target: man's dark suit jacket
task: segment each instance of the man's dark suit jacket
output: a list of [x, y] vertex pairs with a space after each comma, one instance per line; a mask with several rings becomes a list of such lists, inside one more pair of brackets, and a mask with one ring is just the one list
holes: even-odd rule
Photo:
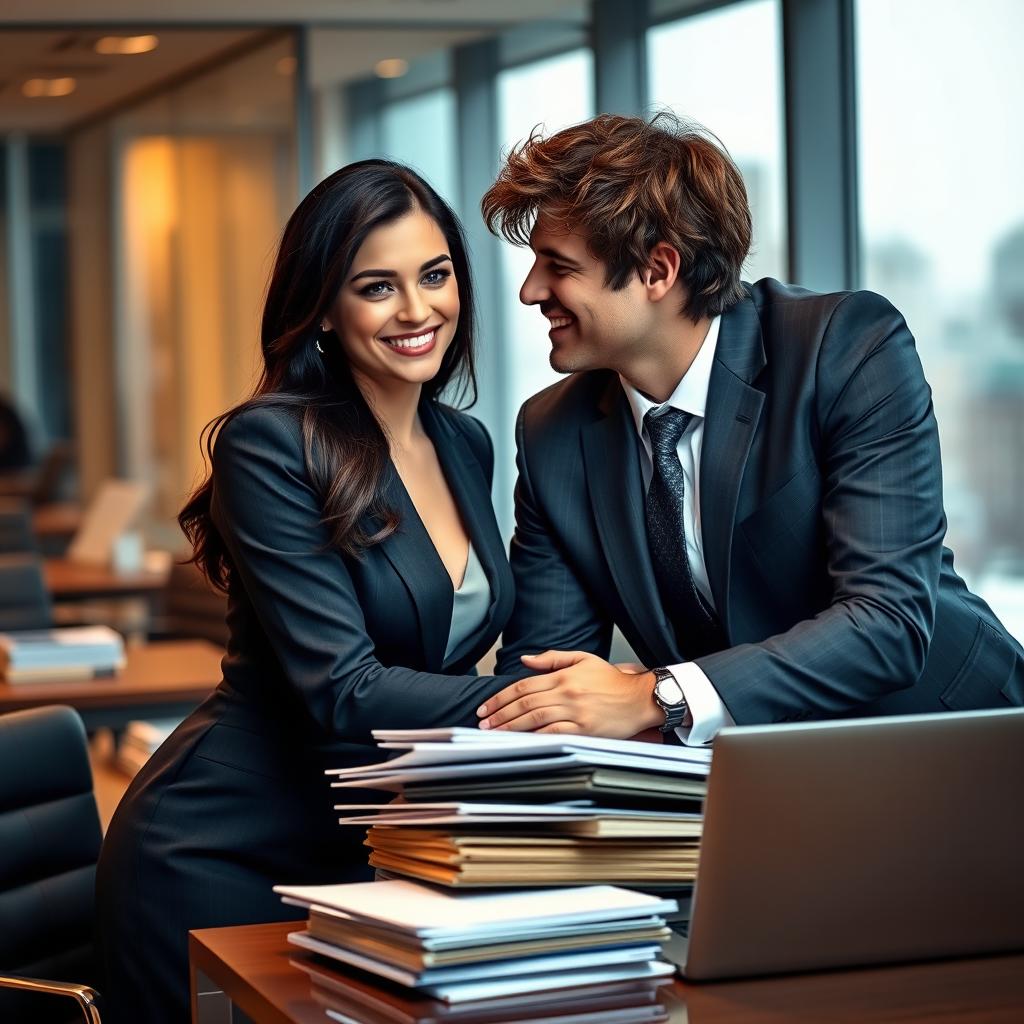
[[[983, 601], [967, 590], [942, 542], [945, 532], [939, 446], [931, 399], [911, 334], [900, 314], [884, 298], [865, 292], [818, 295], [768, 279], [747, 287], [746, 297], [722, 317], [708, 398], [700, 467], [700, 508], [706, 569], [729, 646], [697, 660], [738, 724], [769, 723], [844, 715], [956, 710], [1024, 703], [1024, 652]], [[684, 662], [659, 597], [646, 540], [637, 433], [617, 374], [598, 370], [569, 377], [526, 402], [518, 420], [517, 522], [511, 557], [518, 595], [497, 671], [515, 671], [520, 654], [550, 649], [583, 650], [607, 657], [614, 622], [648, 668]]]

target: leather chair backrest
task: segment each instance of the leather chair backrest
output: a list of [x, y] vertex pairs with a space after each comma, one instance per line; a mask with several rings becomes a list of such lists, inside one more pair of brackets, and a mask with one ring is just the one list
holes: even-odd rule
[[45, 583], [41, 563], [37, 557], [26, 555], [0, 555], [0, 631], [43, 629], [49, 628], [53, 625], [52, 605]]
[[[0, 714], [0, 973], [93, 984], [99, 982], [94, 940], [94, 888], [101, 833], [84, 728], [78, 713], [69, 707], [53, 706]], [[0, 1019], [20, 1020], [9, 1013], [17, 996], [0, 992]], [[44, 1019], [38, 996], [30, 1020]]]

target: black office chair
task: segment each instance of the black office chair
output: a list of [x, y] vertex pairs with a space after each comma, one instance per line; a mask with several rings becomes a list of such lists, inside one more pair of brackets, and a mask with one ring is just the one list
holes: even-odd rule
[[32, 555], [0, 555], [0, 632], [51, 628], [53, 624], [53, 615], [51, 599], [46, 587], [40, 560]]
[[[90, 1024], [100, 1024], [99, 996], [89, 983], [100, 975], [93, 940], [95, 872], [102, 839], [83, 723], [70, 707], [51, 706], [0, 715], [0, 1020], [37, 1024], [85, 1019]], [[74, 1012], [69, 999], [79, 1004]]]
[[33, 528], [30, 507], [26, 501], [16, 499], [2, 498], [0, 502], [0, 553], [29, 553], [37, 551], [37, 541]]

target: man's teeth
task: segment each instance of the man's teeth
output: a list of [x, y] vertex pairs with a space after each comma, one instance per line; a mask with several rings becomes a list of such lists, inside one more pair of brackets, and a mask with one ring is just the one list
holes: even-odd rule
[[556, 317], [552, 318], [549, 318], [551, 329], [563, 327], [569, 325], [572, 321], [572, 317]]
[[385, 343], [392, 347], [407, 349], [423, 347], [433, 341], [436, 330], [432, 330], [427, 333], [408, 338], [398, 339], [384, 339]]

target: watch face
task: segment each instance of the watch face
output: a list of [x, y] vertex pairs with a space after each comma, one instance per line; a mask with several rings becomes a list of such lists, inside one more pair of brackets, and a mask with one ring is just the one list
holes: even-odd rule
[[658, 700], [669, 706], [676, 705], [684, 701], [684, 694], [682, 689], [675, 677], [670, 674], [659, 679], [655, 687], [655, 692]]

